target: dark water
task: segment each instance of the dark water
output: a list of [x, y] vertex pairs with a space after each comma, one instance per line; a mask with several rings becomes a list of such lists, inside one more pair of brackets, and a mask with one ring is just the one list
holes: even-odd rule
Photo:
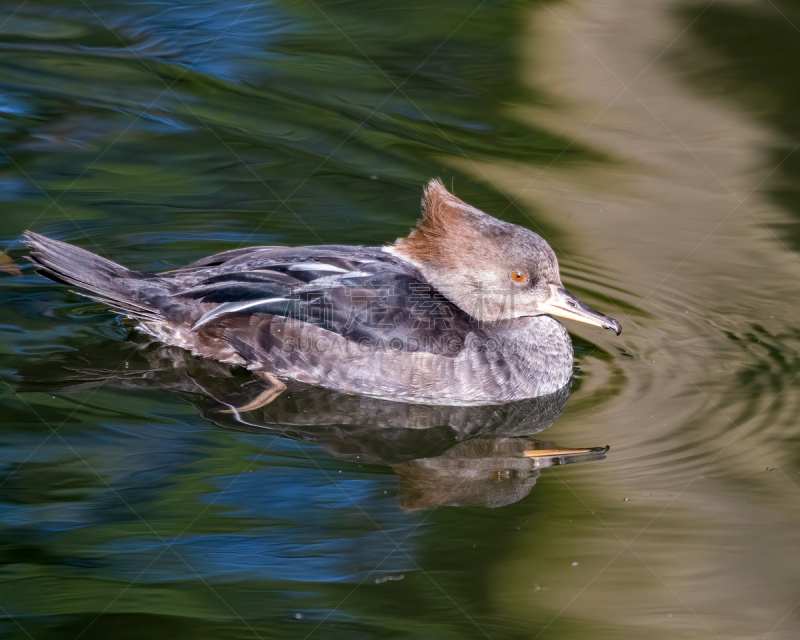
[[[381, 2], [49, 2], [33, 0], [0, 7], [0, 249], [19, 259], [19, 233], [29, 228], [82, 246], [137, 269], [158, 270], [246, 244], [386, 243], [406, 233], [418, 215], [421, 186], [434, 175], [481, 209], [544, 234], [560, 257], [565, 284], [584, 301], [623, 322], [622, 337], [569, 323], [578, 356], [572, 393], [497, 409], [431, 410], [300, 388], [245, 420], [227, 410], [259, 392], [246, 373], [149, 343], [112, 314], [22, 267], [22, 276], [0, 273], [0, 397], [0, 634], [22, 638], [732, 638], [796, 638], [800, 632], [800, 439], [797, 423], [800, 395], [798, 129], [800, 2], [707, 3], [617, 0], [552, 3], [447, 1], [393, 5]], [[557, 447], [597, 448], [583, 455], [536, 456]]]

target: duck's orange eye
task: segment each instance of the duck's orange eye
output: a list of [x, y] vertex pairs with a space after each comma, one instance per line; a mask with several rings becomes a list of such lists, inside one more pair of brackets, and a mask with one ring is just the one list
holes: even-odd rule
[[520, 272], [510, 272], [510, 279], [517, 283], [523, 283], [527, 281], [527, 276]]

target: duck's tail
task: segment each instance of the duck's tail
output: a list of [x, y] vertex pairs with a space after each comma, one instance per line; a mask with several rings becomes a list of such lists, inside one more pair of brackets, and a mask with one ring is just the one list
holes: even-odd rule
[[24, 242], [30, 252], [29, 258], [37, 267], [37, 271], [43, 276], [56, 282], [76, 286], [91, 292], [77, 291], [82, 295], [107, 305], [139, 320], [162, 320], [156, 301], [164, 294], [163, 285], [155, 275], [131, 270], [80, 248], [26, 230], [24, 234]]

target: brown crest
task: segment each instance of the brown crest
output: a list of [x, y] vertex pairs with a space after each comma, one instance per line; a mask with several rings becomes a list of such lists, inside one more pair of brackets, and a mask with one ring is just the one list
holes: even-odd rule
[[439, 178], [433, 178], [426, 187], [422, 201], [423, 217], [419, 220], [416, 227], [407, 237], [398, 239], [394, 246], [394, 251], [413, 262], [426, 262], [438, 258], [444, 249], [458, 241], [459, 231], [464, 228], [463, 213], [471, 207], [447, 191]]

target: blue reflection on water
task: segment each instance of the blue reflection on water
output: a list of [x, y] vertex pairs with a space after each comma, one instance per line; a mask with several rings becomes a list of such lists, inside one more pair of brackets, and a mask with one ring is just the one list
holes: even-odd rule
[[163, 59], [171, 63], [190, 68], [194, 71], [229, 80], [244, 80], [255, 81], [264, 75], [264, 59], [283, 57], [268, 50], [275, 35], [287, 27], [288, 22], [272, 4], [259, 0], [241, 1], [200, 0], [192, 3], [152, 2], [117, 3], [122, 12], [86, 12], [90, 22], [96, 15], [104, 23], [132, 41], [126, 44], [141, 57], [153, 60]]
[[[30, 538], [65, 535], [76, 529], [96, 530], [99, 537], [118, 535], [118, 527], [135, 526], [143, 535], [124, 535], [108, 540], [86, 539], [70, 552], [69, 564], [82, 564], [108, 574], [144, 582], [202, 579], [216, 581], [259, 579], [311, 582], [359, 582], [370, 577], [412, 570], [418, 515], [402, 513], [395, 505], [396, 477], [388, 474], [366, 474], [343, 463], [344, 469], [326, 470], [313, 461], [318, 447], [274, 439], [274, 435], [230, 437], [249, 447], [261, 448], [261, 455], [246, 455], [236, 461], [237, 472], [203, 477], [202, 489], [191, 498], [195, 504], [208, 505], [181, 522], [187, 534], [164, 535], [171, 525], [159, 502], [180, 476], [190, 472], [207, 456], [206, 432], [189, 425], [171, 425], [112, 423], [103, 429], [45, 439], [43, 434], [7, 437], [0, 455], [9, 482], [2, 494], [10, 500], [0, 503], [0, 523]], [[41, 485], [38, 501], [20, 504], [13, 485], [15, 471], [21, 468], [19, 480], [24, 483], [26, 465], [51, 474], [63, 462], [86, 473], [80, 501], [64, 499], [57, 486]], [[231, 532], [201, 532], [216, 518], [231, 519]], [[307, 455], [287, 458], [299, 448]], [[82, 458], [76, 464], [69, 450]], [[214, 529], [226, 528], [214, 521]]]
[[[252, 578], [323, 582], [359, 582], [373, 572], [377, 575], [412, 570], [413, 535], [417, 518], [407, 516], [396, 509], [393, 498], [395, 479], [391, 476], [359, 478], [350, 473], [337, 474], [335, 480], [322, 470], [272, 466], [266, 469], [211, 479], [221, 492], [199, 496], [202, 503], [233, 507], [222, 514], [245, 519], [254, 525], [244, 534], [224, 534], [188, 535], [161, 540], [144, 537], [117, 539], [103, 548], [114, 571], [142, 573], [143, 581], [208, 579], [235, 579]], [[170, 544], [176, 553], [163, 553]], [[272, 526], [259, 526], [265, 521], [272, 521]]]
[[193, 580], [199, 577], [216, 580], [266, 579], [311, 582], [360, 582], [371, 574], [379, 575], [412, 569], [413, 563], [388, 540], [381, 531], [346, 538], [326, 538], [323, 532], [318, 532], [318, 541], [294, 540], [293, 528], [274, 531], [241, 535], [228, 534], [206, 535], [193, 535], [162, 541], [139, 538], [116, 540], [104, 547], [104, 560], [116, 572], [141, 574], [140, 581], [152, 582], [164, 580]]

